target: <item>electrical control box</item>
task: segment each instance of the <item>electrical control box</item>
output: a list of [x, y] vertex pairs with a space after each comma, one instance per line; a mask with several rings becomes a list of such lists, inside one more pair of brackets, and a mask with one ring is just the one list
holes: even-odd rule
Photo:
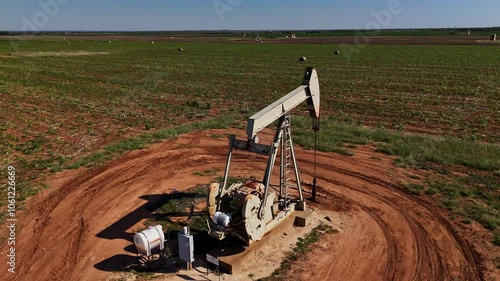
[[194, 260], [194, 247], [193, 236], [189, 234], [185, 234], [184, 232], [179, 232], [178, 235], [179, 256], [183, 261], [188, 262], [193, 262]]

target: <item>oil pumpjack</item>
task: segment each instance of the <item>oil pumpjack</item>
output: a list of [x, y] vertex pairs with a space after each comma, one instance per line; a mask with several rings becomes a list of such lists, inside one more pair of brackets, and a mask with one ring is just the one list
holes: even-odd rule
[[[212, 183], [209, 187], [207, 199], [208, 212], [211, 219], [209, 223], [209, 235], [221, 240], [230, 235], [237, 237], [248, 245], [255, 241], [259, 241], [264, 235], [297, 210], [305, 210], [306, 204], [304, 197], [292, 139], [290, 112], [302, 103], [306, 101], [310, 117], [313, 118], [313, 128], [319, 128], [320, 102], [320, 90], [317, 72], [310, 66], [305, 72], [302, 84], [294, 90], [250, 117], [247, 126], [247, 140], [239, 140], [233, 135], [229, 137], [229, 149], [222, 183]], [[268, 157], [266, 169], [262, 181], [250, 181], [246, 183], [234, 183], [227, 187], [232, 154], [234, 149], [260, 154]], [[276, 120], [278, 125], [272, 143], [268, 144], [259, 143], [257, 134]], [[278, 194], [270, 188], [270, 180], [278, 153], [280, 157], [280, 177]], [[290, 194], [291, 189], [296, 189], [295, 197]], [[291, 176], [295, 176], [295, 185], [292, 185]]]

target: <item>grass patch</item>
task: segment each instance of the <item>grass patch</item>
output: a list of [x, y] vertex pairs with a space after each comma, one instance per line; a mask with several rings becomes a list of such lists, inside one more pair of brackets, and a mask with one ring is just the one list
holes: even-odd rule
[[437, 194], [439, 191], [437, 189], [431, 188], [429, 188], [425, 190], [425, 193], [428, 195], [432, 195], [430, 196]]
[[466, 218], [467, 219], [463, 219], [461, 222], [465, 224], [471, 224], [472, 222], [470, 219]]
[[423, 186], [419, 184], [414, 183], [410, 183], [405, 185], [404, 184], [404, 188], [410, 192], [416, 195], [420, 195], [424, 189], [424, 186]]
[[[157, 275], [155, 275], [155, 272], [142, 271], [138, 270], [131, 270], [131, 272], [136, 278], [135, 280], [139, 281], [148, 280], [152, 280], [156, 279], [161, 277]], [[126, 278], [125, 278], [122, 280], [130, 280]]]
[[[322, 151], [333, 151], [342, 154], [350, 154], [345, 148], [345, 144], [376, 144], [377, 151], [387, 154], [397, 156], [396, 164], [400, 166], [417, 166], [427, 162], [445, 165], [459, 165], [483, 171], [496, 171], [500, 169], [500, 146], [492, 144], [487, 144], [451, 137], [434, 137], [425, 135], [401, 133], [385, 130], [345, 124], [330, 118], [321, 121], [321, 130], [319, 134], [318, 149]], [[311, 132], [311, 119], [304, 117], [296, 117], [292, 120], [294, 128], [294, 142], [308, 149], [314, 148], [314, 136]]]
[[[432, 180], [426, 179], [425, 184], [415, 183], [405, 184], [403, 188], [414, 194], [420, 195], [424, 192], [428, 195], [435, 196], [442, 206], [454, 214], [453, 216], [461, 215], [467, 220], [477, 221], [487, 229], [493, 231], [497, 229], [500, 224], [499, 210], [500, 206], [500, 176], [497, 172], [500, 168], [500, 146], [451, 137], [437, 137], [388, 131], [383, 129], [376, 129], [342, 123], [328, 117], [326, 120], [322, 120], [322, 127], [319, 137], [318, 149], [325, 151], [335, 151], [339, 149], [345, 149], [345, 144], [371, 144], [376, 146], [377, 151], [391, 155], [397, 156], [395, 164], [399, 166], [410, 167], [434, 171], [438, 178]], [[314, 142], [314, 136], [310, 131], [311, 123], [310, 118], [296, 116], [293, 120], [295, 142], [307, 148], [313, 148]], [[466, 176], [455, 176], [450, 171], [449, 166], [461, 167], [468, 171]]]
[[149, 145], [167, 139], [175, 138], [183, 134], [196, 130], [204, 130], [228, 128], [233, 121], [230, 116], [227, 116], [205, 121], [198, 121], [174, 127], [159, 130], [151, 133], [143, 134], [134, 137], [128, 138], [106, 146], [100, 151], [95, 152], [76, 161], [65, 166], [66, 169], [72, 169], [84, 166], [90, 167], [100, 165], [126, 152], [145, 148]]
[[296, 261], [304, 257], [307, 253], [311, 251], [313, 247], [312, 246], [321, 239], [324, 235], [328, 234], [337, 233], [337, 231], [332, 227], [328, 225], [322, 223], [316, 227], [303, 238], [298, 238], [298, 241], [295, 246], [286, 256], [278, 269], [276, 269], [269, 277], [258, 279], [263, 281], [280, 280], [289, 280], [288, 274]]
[[495, 232], [492, 243], [496, 246], [499, 246], [500, 248], [500, 232], [497, 232], [496, 234]]
[[407, 176], [412, 179], [416, 179], [416, 180], [420, 179], [420, 176], [412, 174], [408, 174]]
[[153, 217], [147, 220], [145, 224], [148, 225], [155, 225], [160, 224], [171, 233], [175, 233], [182, 230], [184, 226], [189, 225], [193, 234], [197, 234], [201, 232], [207, 232], [207, 227], [206, 220], [208, 216], [205, 211], [201, 216], [198, 212], [188, 220], [189, 221], [176, 219], [176, 218], [189, 217], [192, 207], [206, 200], [207, 193], [207, 185], [199, 185], [184, 192], [174, 191], [163, 196], [161, 200], [147, 207], [154, 212]]
[[214, 176], [218, 174], [221, 170], [222, 169], [216, 168], [211, 168], [213, 169], [209, 169], [199, 172], [193, 172], [193, 175], [202, 176]]
[[[244, 183], [249, 179], [242, 177], [236, 177], [228, 176], [227, 180], [226, 187], [228, 187], [235, 183]], [[222, 176], [217, 176], [215, 180], [215, 182], [222, 183], [224, 179], [224, 177]], [[255, 180], [256, 178], [255, 176], [251, 176], [250, 179]]]
[[[427, 188], [424, 193], [440, 199], [443, 206], [454, 214], [464, 217], [462, 223], [469, 223], [473, 220], [479, 223], [489, 230], [493, 231], [497, 230], [500, 225], [500, 215], [499, 204], [500, 196], [497, 192], [498, 188], [498, 184], [492, 182], [493, 179], [485, 176], [473, 175], [464, 177], [442, 178], [426, 182]], [[490, 186], [484, 183], [493, 183]]]
[[[33, 180], [26, 180], [23, 174], [19, 172], [22, 169], [16, 169], [16, 208], [18, 211], [26, 209], [25, 208], [22, 202], [42, 190], [49, 187], [44, 183]], [[0, 224], [5, 222], [7, 215], [7, 211], [5, 206], [8, 204], [7, 200], [2, 200], [0, 203]], [[7, 194], [8, 185], [0, 185], [0, 194]]]
[[497, 210], [482, 206], [479, 203], [471, 202], [464, 205], [463, 210], [466, 216], [478, 222], [483, 225], [486, 229], [491, 230], [496, 230], [500, 223], [500, 218]]
[[460, 165], [479, 170], [490, 171], [496, 171], [500, 166], [500, 147], [495, 145], [486, 144], [450, 137], [434, 137], [419, 135], [402, 135], [391, 143], [378, 144], [378, 151], [397, 156], [402, 159], [403, 166], [411, 165], [417, 162], [425, 162], [427, 161], [447, 165]]

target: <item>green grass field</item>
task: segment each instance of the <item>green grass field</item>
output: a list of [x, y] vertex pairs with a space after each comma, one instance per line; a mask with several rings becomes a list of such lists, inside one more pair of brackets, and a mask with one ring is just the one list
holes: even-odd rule
[[[234, 112], [246, 108], [251, 112], [276, 99], [299, 85], [304, 69], [307, 65], [315, 66], [320, 76], [322, 95], [322, 109], [325, 117], [333, 116], [345, 121], [395, 129], [472, 138], [497, 143], [500, 139], [498, 128], [500, 61], [500, 48], [493, 46], [367, 46], [349, 58], [333, 55], [336, 46], [313, 45], [264, 45], [242, 44], [162, 43], [155, 44], [120, 42], [109, 44], [98, 41], [75, 41], [69, 46], [60, 41], [16, 41], [17, 53], [4, 41], [0, 41], [0, 54], [10, 54], [2, 58], [0, 89], [8, 102], [1, 106], [3, 110], [15, 110], [19, 118], [29, 119], [34, 105], [40, 106], [54, 117], [66, 118], [68, 112], [81, 120], [75, 120], [77, 124], [91, 123], [93, 118], [136, 128], [141, 122], [146, 128], [161, 128], [181, 120], [206, 118], [211, 110], [220, 115]], [[107, 54], [66, 57], [62, 56], [37, 56], [36, 52], [70, 52], [74, 51], [99, 52]], [[297, 62], [300, 55], [309, 58], [305, 64]], [[32, 120], [20, 120], [26, 128]], [[176, 51], [181, 44], [185, 52]]]
[[[464, 198], [486, 209], [491, 221], [498, 225], [498, 203], [488, 204], [491, 200], [498, 202], [500, 122], [500, 50], [497, 46], [365, 46], [349, 57], [332, 53], [340, 47], [331, 45], [300, 45], [187, 43], [114, 42], [75, 40], [69, 46], [61, 39], [0, 40], [0, 82], [1, 110], [0, 129], [1, 169], [6, 170], [7, 165], [15, 165], [21, 169], [20, 188], [23, 199], [43, 187], [43, 177], [52, 171], [89, 165], [99, 165], [125, 151], [142, 148], [151, 143], [192, 130], [243, 125], [247, 117], [300, 85], [305, 66], [315, 66], [320, 78], [323, 126], [322, 149], [349, 154], [343, 143], [375, 144], [380, 151], [397, 156], [400, 165], [440, 170], [461, 167], [470, 175], [480, 175], [479, 180], [470, 182], [459, 180], [458, 184], [473, 191], [466, 196], [458, 195], [451, 198], [457, 202]], [[423, 189], [408, 186], [415, 193], [427, 191], [439, 195], [444, 191], [432, 187], [435, 180], [429, 180]], [[311, 138], [298, 134], [298, 143], [310, 148]], [[473, 193], [485, 186], [489, 182], [483, 194]], [[463, 207], [454, 209], [460, 214], [467, 214]], [[297, 61], [302, 56], [308, 57], [306, 63]], [[443, 180], [456, 181], [445, 173]], [[472, 214], [475, 209], [471, 207], [470, 218], [480, 220]], [[302, 115], [306, 108], [300, 108], [296, 115]]]

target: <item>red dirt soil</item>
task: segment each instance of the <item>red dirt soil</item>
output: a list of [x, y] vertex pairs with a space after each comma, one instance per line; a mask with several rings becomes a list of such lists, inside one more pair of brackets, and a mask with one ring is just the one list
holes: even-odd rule
[[[19, 214], [16, 251], [18, 267], [15, 275], [8, 274], [5, 261], [0, 264], [1, 280], [104, 280], [117, 269], [124, 268], [134, 232], [141, 230], [143, 219], [148, 218], [147, 203], [157, 201], [161, 195], [174, 189], [183, 190], [212, 181], [214, 176], [204, 177], [192, 173], [211, 170], [223, 171], [227, 154], [228, 139], [214, 136], [228, 133], [222, 129], [183, 135], [180, 139], [168, 140], [144, 150], [131, 152], [103, 167], [58, 173], [49, 180], [50, 188], [27, 200], [25, 212]], [[337, 211], [343, 222], [338, 234], [333, 234], [322, 240], [308, 257], [294, 266], [290, 276], [305, 280], [498, 280], [497, 270], [487, 273], [480, 254], [466, 237], [459, 235], [457, 227], [445, 217], [445, 212], [419, 197], [403, 192], [399, 186], [404, 170], [393, 166], [393, 158], [374, 152], [372, 147], [366, 146], [354, 150], [356, 156], [350, 157], [329, 153], [318, 153], [317, 170], [320, 203], [313, 203], [314, 207]], [[266, 165], [261, 156], [235, 155], [231, 165], [240, 169], [231, 176], [261, 176]], [[305, 181], [310, 181], [313, 174], [313, 152], [297, 148], [299, 168]], [[242, 131], [236, 131], [237, 136], [243, 136]]]

